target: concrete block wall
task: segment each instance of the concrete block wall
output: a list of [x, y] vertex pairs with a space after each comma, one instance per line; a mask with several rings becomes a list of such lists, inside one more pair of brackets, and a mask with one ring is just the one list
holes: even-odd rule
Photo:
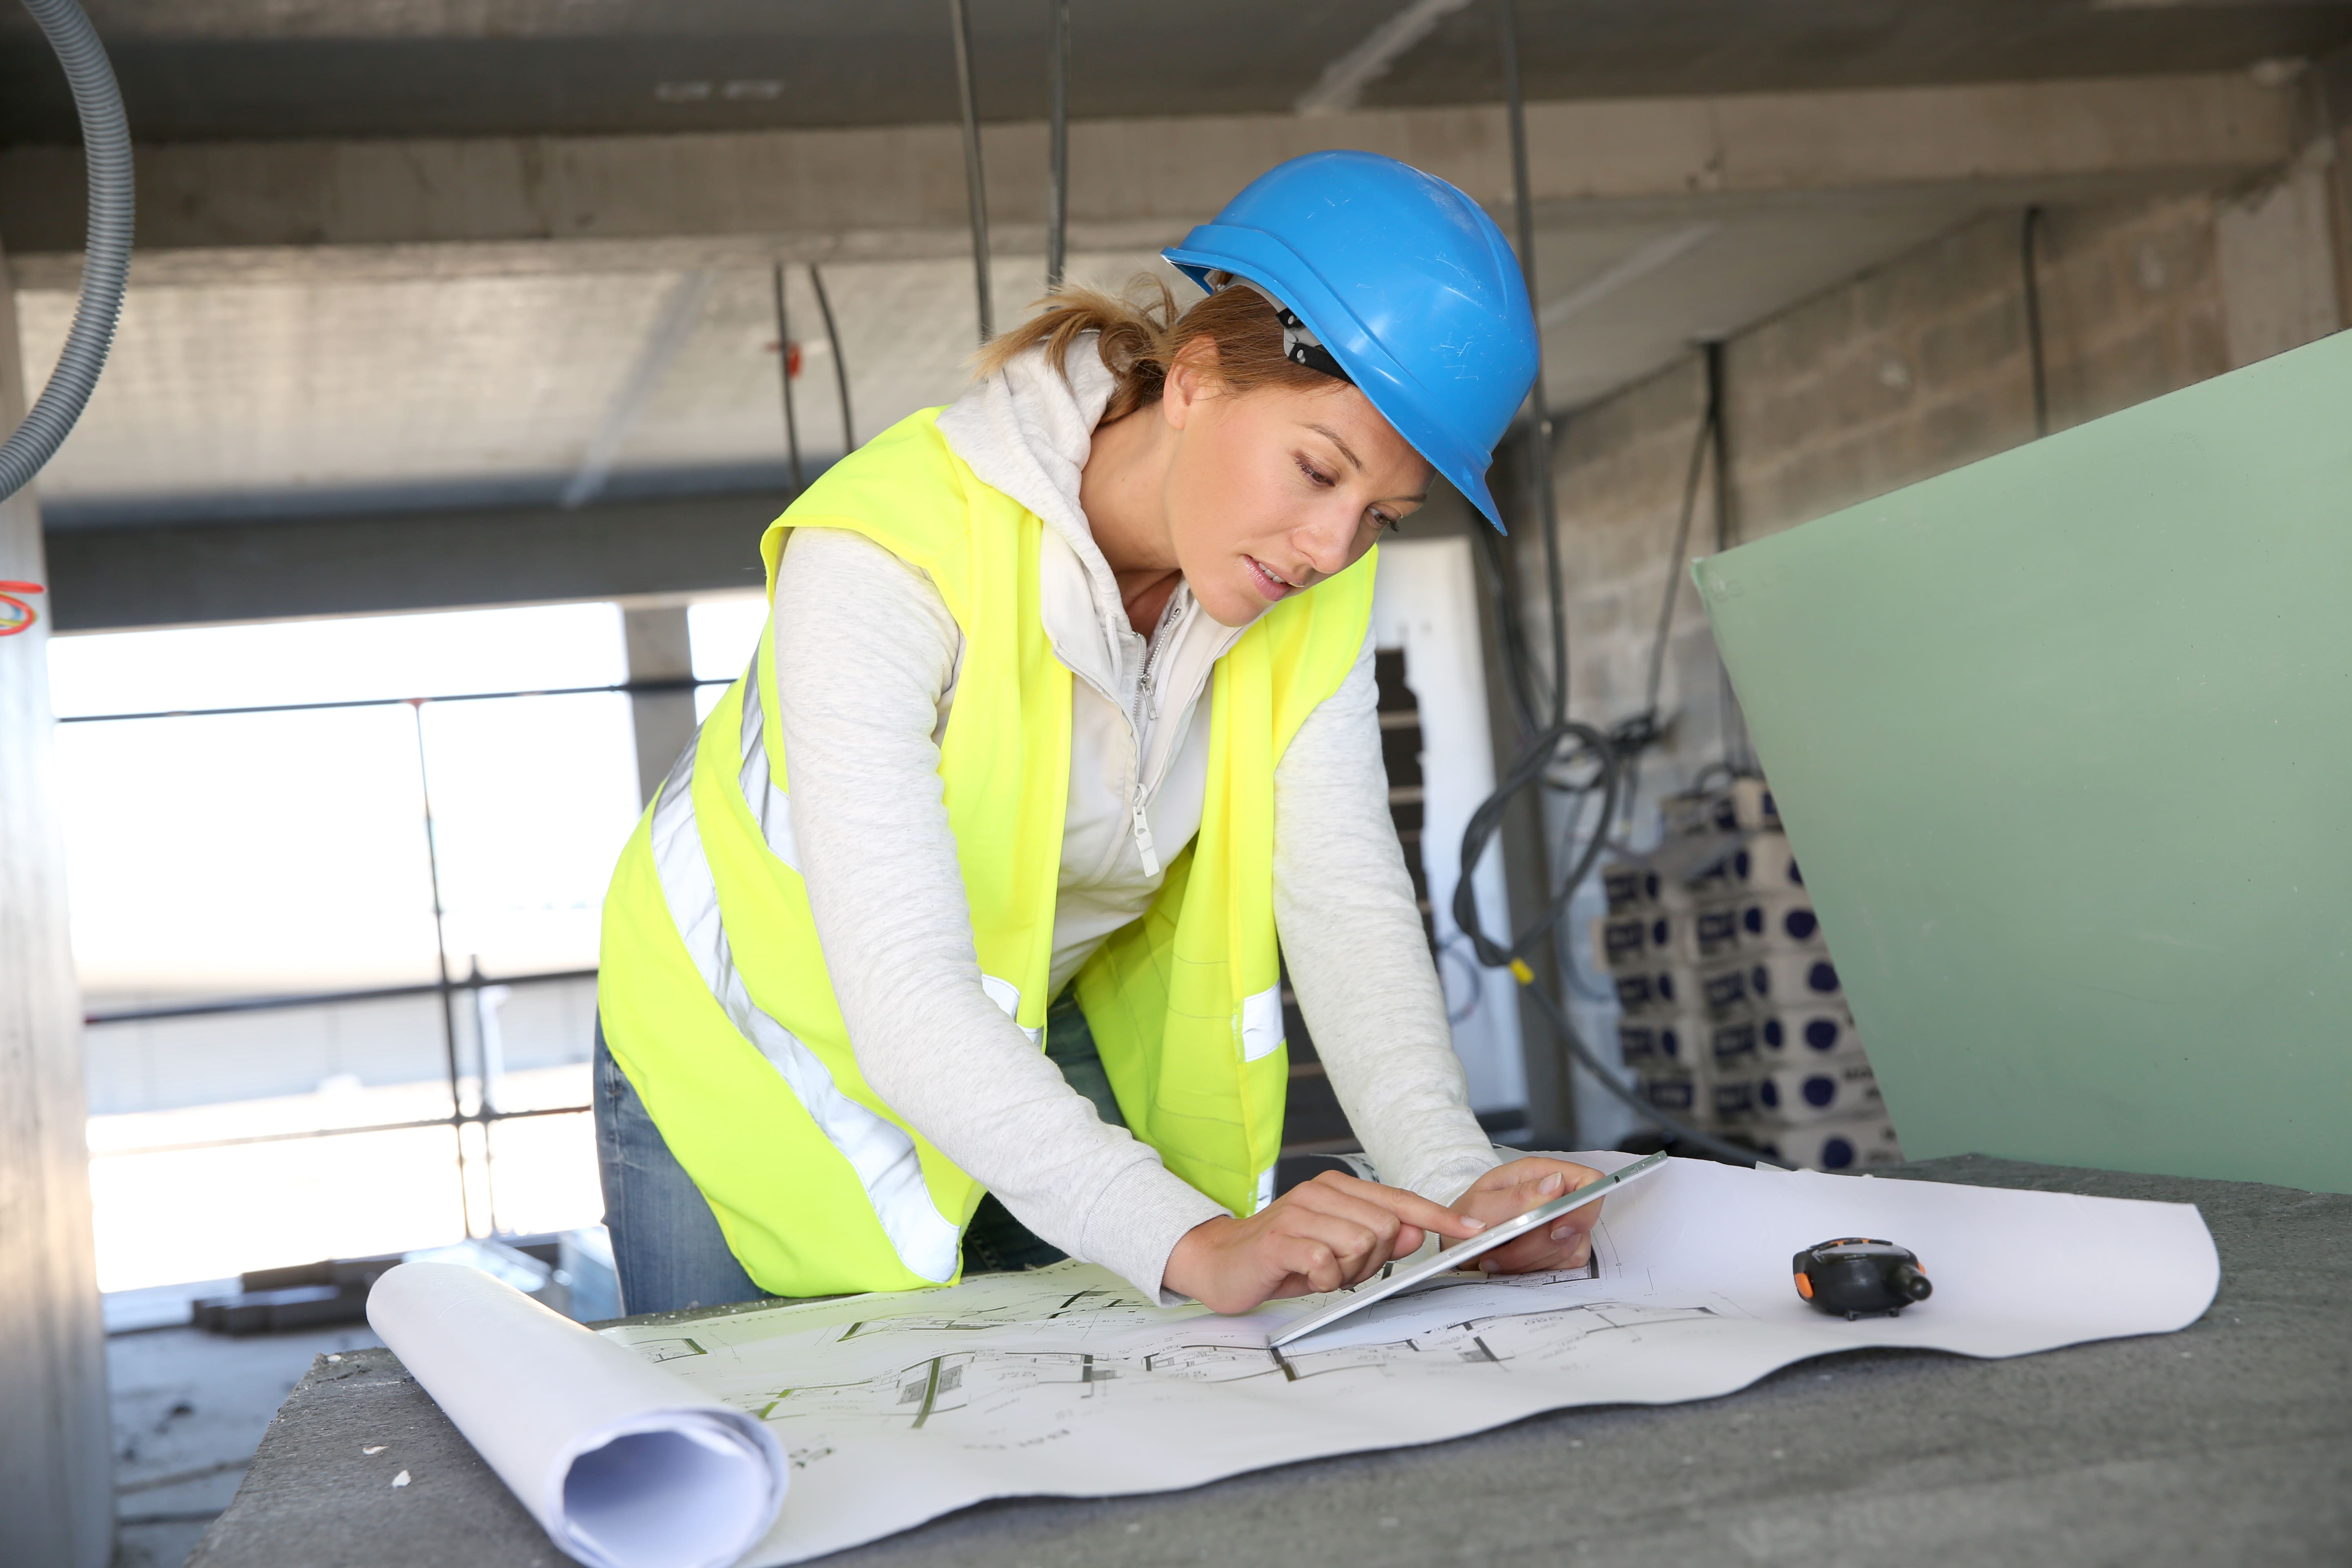
[[[1746, 747], [1687, 570], [1690, 559], [1832, 512], [2035, 438], [2034, 378], [2026, 306], [2023, 213], [1991, 211], [1894, 260], [1728, 338], [1723, 351], [1729, 468], [1727, 515], [1718, 519], [1712, 453], [1706, 456], [1685, 548], [1670, 559], [1706, 397], [1701, 352], [1561, 420], [1554, 458], [1569, 591], [1574, 713], [1605, 726], [1643, 710], [1663, 595], [1676, 582], [1658, 702], [1672, 722], [1666, 743], [1644, 755], [1629, 826], [1637, 843], [1654, 834], [1655, 800]], [[2246, 190], [2054, 207], [2043, 213], [2035, 244], [2049, 427], [2057, 431], [2201, 380], [2343, 326], [2344, 213], [2334, 167], [2325, 150]], [[1629, 1124], [1587, 1083], [1578, 1095], [1580, 1131], [1602, 1142]], [[1515, 564], [1538, 636], [1544, 623], [1539, 557], [1532, 539], [1521, 539]], [[1589, 1037], [1611, 1058], [1612, 1005], [1586, 1001], [1577, 1008]], [[1570, 930], [1598, 910], [1597, 891]]]

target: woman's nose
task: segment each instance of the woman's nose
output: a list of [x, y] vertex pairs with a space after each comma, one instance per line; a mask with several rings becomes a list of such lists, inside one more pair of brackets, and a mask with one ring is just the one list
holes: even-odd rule
[[1296, 541], [1320, 578], [1334, 575], [1353, 563], [1355, 544], [1361, 531], [1353, 515], [1342, 516], [1335, 510], [1327, 515], [1318, 515], [1299, 531]]

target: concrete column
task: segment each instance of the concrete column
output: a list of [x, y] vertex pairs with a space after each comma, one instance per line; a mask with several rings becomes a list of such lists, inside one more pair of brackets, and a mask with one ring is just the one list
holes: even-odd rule
[[2339, 262], [2336, 251], [2333, 165], [2338, 144], [2332, 135], [2314, 141], [2276, 181], [2219, 207], [2216, 232], [2229, 359], [2233, 369], [2332, 334], [2345, 324], [2343, 303], [2338, 298]]
[[[694, 694], [690, 689], [671, 692], [633, 694], [630, 699], [642, 805], [651, 800], [685, 746], [692, 740], [697, 727]], [[686, 679], [692, 674], [688, 608], [680, 605], [623, 610], [627, 676], [631, 681]]]
[[[0, 640], [0, 1568], [102, 1568], [112, 1553], [113, 1511], [104, 1355], [91, 1237], [79, 994], [68, 946], [64, 860], [54, 804], [52, 724], [46, 666], [47, 595], [15, 595], [39, 608], [40, 621]], [[29, 489], [0, 504], [0, 580], [45, 583], [38, 508]], [[12, 285], [0, 255], [0, 432], [14, 431], [26, 407]]]

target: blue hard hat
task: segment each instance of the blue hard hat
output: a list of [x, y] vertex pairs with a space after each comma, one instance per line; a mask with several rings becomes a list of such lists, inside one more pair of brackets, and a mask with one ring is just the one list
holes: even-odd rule
[[1264, 174], [1163, 257], [1204, 288], [1214, 288], [1211, 273], [1225, 273], [1256, 285], [1293, 312], [1403, 438], [1473, 502], [1499, 531], [1504, 526], [1485, 479], [1493, 450], [1532, 386], [1539, 364], [1538, 330], [1516, 257], [1497, 226], [1475, 202], [1453, 185], [1387, 156], [1358, 151], [1330, 151], [1295, 158]]

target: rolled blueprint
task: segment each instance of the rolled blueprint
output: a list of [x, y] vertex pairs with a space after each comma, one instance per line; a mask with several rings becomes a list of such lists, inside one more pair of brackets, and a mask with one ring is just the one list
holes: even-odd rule
[[563, 1552], [592, 1568], [719, 1568], [737, 1561], [767, 1531], [781, 1510], [790, 1474], [782, 1448], [763, 1426], [483, 1273], [454, 1265], [416, 1262], [394, 1267], [376, 1282], [366, 1303], [369, 1323]]

